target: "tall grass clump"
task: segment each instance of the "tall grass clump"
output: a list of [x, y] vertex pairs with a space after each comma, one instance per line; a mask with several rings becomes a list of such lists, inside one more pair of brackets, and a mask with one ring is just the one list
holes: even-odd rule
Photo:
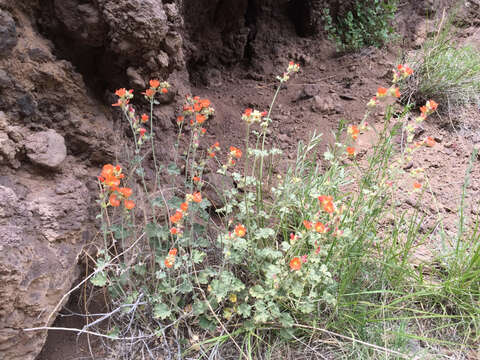
[[407, 79], [401, 87], [404, 99], [417, 104], [422, 103], [431, 98], [435, 99], [445, 105], [444, 110], [451, 110], [469, 104], [480, 104], [480, 53], [471, 45], [461, 45], [455, 37], [455, 33], [452, 16], [445, 18], [445, 15], [438, 24], [438, 30], [426, 40], [420, 49], [413, 53], [407, 60], [415, 71], [414, 75]]
[[[77, 332], [102, 337], [109, 352], [115, 359], [169, 359], [286, 358], [283, 349], [315, 358], [331, 353], [335, 358], [410, 359], [419, 354], [436, 354], [438, 344], [469, 349], [478, 337], [478, 276], [479, 262], [478, 227], [463, 226], [442, 272], [434, 279], [428, 279], [408, 262], [413, 249], [430, 234], [420, 234], [421, 217], [418, 212], [399, 212], [398, 194], [401, 181], [407, 181], [407, 191], [421, 204], [427, 181], [422, 169], [404, 170], [420, 147], [434, 148], [436, 142], [430, 137], [414, 142], [415, 127], [437, 109], [437, 103], [430, 99], [421, 109], [421, 115], [414, 120], [406, 107], [402, 112], [394, 111], [393, 103], [401, 96], [397, 83], [412, 75], [413, 70], [407, 66], [398, 66], [391, 87], [381, 87], [369, 102], [364, 119], [356, 124], [339, 123], [333, 144], [320, 154], [321, 135], [314, 133], [309, 141], [298, 145], [295, 163], [281, 176], [273, 177], [272, 165], [283, 152], [266, 142], [277, 96], [285, 83], [300, 70], [292, 61], [284, 73], [277, 77], [278, 84], [269, 108], [265, 111], [249, 108], [240, 116], [245, 126], [245, 139], [222, 148], [221, 143], [204, 144], [208, 121], [215, 113], [212, 102], [197, 96], [188, 96], [177, 120], [178, 130], [174, 161], [164, 166], [157, 162], [152, 110], [159, 96], [169, 91], [170, 84], [153, 79], [142, 96], [149, 103], [150, 113], [138, 115], [133, 107], [134, 91], [117, 90], [118, 103], [134, 140], [134, 149], [125, 155], [125, 165], [105, 164], [98, 177], [98, 217], [100, 232], [97, 255], [92, 260], [95, 269], [77, 287], [90, 282], [92, 291], [102, 293], [109, 311], [91, 315], [87, 325]], [[224, 201], [224, 207], [215, 209], [207, 197], [207, 172], [214, 172], [235, 185], [220, 194]], [[372, 132], [375, 141], [360, 160], [357, 140], [362, 132]], [[385, 118], [381, 127], [372, 127], [367, 123], [371, 108], [383, 107]], [[174, 193], [169, 196], [159, 182], [164, 177], [176, 178]], [[147, 183], [145, 165], [153, 159], [156, 173], [152, 183]], [[444, 341], [445, 331], [459, 330], [454, 340]], [[407, 134], [399, 149], [393, 145], [395, 136]], [[427, 321], [433, 329], [427, 333], [422, 332]]]

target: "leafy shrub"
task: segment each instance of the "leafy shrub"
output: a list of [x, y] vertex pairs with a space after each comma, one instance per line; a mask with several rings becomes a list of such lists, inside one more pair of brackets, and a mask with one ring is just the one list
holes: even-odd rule
[[325, 8], [323, 13], [324, 27], [330, 40], [334, 42], [338, 51], [356, 51], [368, 46], [374, 46], [379, 47], [395, 33], [392, 24], [397, 8], [397, 0], [369, 0], [367, 1], [355, 1], [351, 9], [347, 10], [345, 14], [337, 14], [333, 15], [331, 9]]
[[[334, 144], [323, 154], [325, 169], [319, 164], [317, 151], [322, 136], [313, 134], [309, 143], [299, 143], [295, 164], [283, 176], [273, 178], [270, 166], [281, 151], [266, 145], [273, 107], [283, 84], [300, 68], [291, 62], [285, 73], [277, 77], [279, 83], [268, 112], [246, 109], [241, 118], [246, 123], [245, 150], [229, 145], [222, 159], [220, 143], [202, 145], [206, 122], [215, 112], [208, 99], [189, 96], [177, 121], [179, 128], [176, 161], [165, 167], [155, 164], [157, 176], [179, 177], [184, 185], [170, 198], [155, 183], [149, 188], [146, 183], [143, 166], [145, 154], [152, 152], [155, 160], [152, 112], [157, 97], [168, 91], [168, 83], [152, 80], [144, 95], [150, 106], [150, 114], [137, 115], [132, 105], [133, 92], [119, 89], [117, 106], [122, 110], [134, 136], [135, 149], [127, 167], [105, 164], [98, 179], [100, 213], [103, 244], [95, 260], [95, 271], [89, 276], [93, 285], [104, 288], [112, 310], [87, 326], [91, 327], [108, 318], [108, 338], [118, 341], [116, 358], [132, 359], [140, 352], [154, 358], [161, 353], [171, 358], [194, 352], [197, 358], [213, 358], [221, 345], [227, 343], [246, 359], [251, 359], [254, 349], [268, 351], [271, 344], [279, 339], [297, 341], [300, 345], [319, 332], [338, 337], [363, 346], [358, 358], [372, 358], [377, 349], [404, 358], [410, 358], [401, 352], [409, 335], [404, 328], [406, 319], [446, 318], [469, 327], [478, 321], [478, 314], [467, 303], [469, 294], [478, 300], [478, 294], [468, 293], [479, 286], [471, 281], [479, 269], [478, 246], [474, 257], [467, 246], [459, 246], [457, 257], [472, 259], [466, 263], [452, 262], [452, 279], [466, 266], [474, 270], [463, 284], [457, 279], [454, 285], [466, 288], [461, 310], [471, 315], [452, 318], [449, 314], [436, 314], [425, 310], [423, 282], [407, 261], [411, 250], [420, 236], [418, 215], [398, 214], [395, 197], [398, 179], [408, 177], [411, 184], [410, 192], [420, 200], [427, 181], [420, 168], [406, 173], [403, 169], [420, 146], [434, 147], [436, 142], [429, 136], [419, 143], [412, 140], [416, 125], [437, 109], [437, 103], [429, 100], [415, 120], [410, 117], [407, 110], [394, 114], [391, 101], [401, 96], [396, 83], [412, 75], [410, 67], [400, 65], [395, 73], [394, 84], [388, 88], [379, 88], [368, 107], [385, 106], [384, 129], [375, 130], [377, 142], [369, 151], [363, 164], [357, 161], [356, 141], [360, 133], [372, 130], [364, 120], [357, 125], [340, 123]], [[205, 195], [206, 170], [231, 178], [236, 185], [224, 193], [225, 207], [214, 210]], [[404, 131], [408, 134], [399, 154], [395, 155], [393, 137]], [[383, 337], [386, 326], [404, 330], [390, 341]], [[141, 218], [135, 215], [142, 197], [144, 201]], [[439, 302], [453, 295], [447, 288]], [[242, 170], [236, 170], [240, 159], [244, 160]]]

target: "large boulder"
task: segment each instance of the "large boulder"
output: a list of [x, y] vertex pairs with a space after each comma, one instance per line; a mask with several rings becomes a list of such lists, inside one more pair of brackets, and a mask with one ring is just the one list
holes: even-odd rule
[[[87, 218], [88, 191], [82, 183], [72, 178], [64, 178], [51, 181], [42, 181], [24, 174], [25, 178], [25, 186], [9, 179], [10, 186], [0, 186], [0, 358], [7, 360], [33, 360], [41, 350], [47, 335], [46, 331], [25, 332], [21, 329], [50, 325], [55, 318], [51, 313], [62, 306], [57, 307], [60, 300], [70, 289], [74, 280], [78, 277], [77, 258], [84, 244], [82, 235], [85, 222]], [[27, 186], [35, 190], [30, 192]]]

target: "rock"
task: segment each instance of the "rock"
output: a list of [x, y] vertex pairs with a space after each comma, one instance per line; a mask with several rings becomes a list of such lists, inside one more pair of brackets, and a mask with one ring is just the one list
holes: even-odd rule
[[181, 37], [178, 33], [171, 33], [166, 36], [165, 41], [164, 39], [165, 43], [166, 50], [168, 54], [172, 55], [178, 52], [182, 45], [183, 41]]
[[[86, 219], [88, 198], [85, 187], [74, 179], [64, 179], [69, 185], [70, 193], [59, 196], [47, 184], [34, 178], [30, 184], [34, 190], [23, 200], [16, 196], [17, 191], [13, 188], [0, 186], [0, 358], [7, 360], [34, 360], [41, 349], [48, 334], [44, 331], [24, 332], [25, 328], [51, 325], [60, 306], [55, 310], [63, 295], [67, 293], [79, 274], [79, 270], [75, 265], [83, 244], [81, 228], [78, 224]], [[46, 236], [54, 236], [49, 240]]]
[[132, 67], [128, 67], [126, 71], [126, 73], [132, 86], [136, 88], [143, 89], [147, 86], [145, 82], [137, 71]]
[[87, 3], [81, 4], [76, 0], [54, 0], [55, 14], [66, 30], [73, 38], [79, 41], [84, 45], [95, 47], [103, 46], [107, 30], [106, 25], [99, 10], [95, 5]]
[[335, 102], [330, 96], [326, 97], [323, 97], [319, 95], [315, 95], [317, 96], [314, 96], [314, 101], [312, 106], [312, 110], [316, 112], [323, 113], [330, 113], [334, 111], [335, 111]]
[[0, 10], [0, 57], [5, 57], [9, 55], [12, 49], [16, 46], [18, 41], [17, 37], [15, 21], [7, 11]]
[[225, 191], [234, 188], [233, 180], [229, 177], [220, 174], [214, 173], [207, 173], [204, 177], [206, 184], [204, 191], [204, 193], [208, 200], [212, 203], [213, 207], [217, 209], [225, 206], [225, 200], [224, 195]]
[[66, 148], [64, 138], [59, 134], [53, 130], [49, 130], [36, 133], [29, 136], [26, 140], [25, 147], [27, 151], [27, 156], [34, 164], [52, 169], [58, 168], [66, 158]]
[[304, 86], [298, 98], [299, 99], [308, 99], [313, 97], [317, 95], [320, 91], [320, 85], [318, 84], [308, 84]]
[[3, 132], [0, 132], [0, 164], [7, 164], [15, 168], [20, 167], [20, 162], [16, 159], [16, 155], [18, 150], [15, 143], [11, 140], [7, 134]]
[[3, 89], [8, 88], [12, 86], [12, 80], [11, 78], [5, 70], [0, 69], [0, 89]]
[[17, 101], [17, 105], [19, 108], [19, 113], [25, 117], [30, 117], [36, 113], [37, 108], [37, 104], [33, 97], [29, 94], [28, 93], [23, 96], [18, 98]]
[[164, 51], [160, 50], [157, 56], [157, 60], [159, 64], [162, 68], [168, 68], [169, 64], [169, 60], [168, 53], [167, 55]]

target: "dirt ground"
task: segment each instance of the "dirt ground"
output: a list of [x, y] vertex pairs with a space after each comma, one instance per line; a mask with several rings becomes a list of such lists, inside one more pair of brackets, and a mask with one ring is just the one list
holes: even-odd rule
[[[379, 86], [388, 86], [391, 78], [391, 70], [401, 59], [405, 51], [411, 50], [410, 44], [418, 39], [420, 24], [423, 18], [416, 14], [412, 20], [409, 8], [403, 8], [397, 20], [397, 27], [404, 36], [384, 49], [368, 48], [357, 54], [337, 55], [332, 45], [322, 36], [303, 38], [296, 36], [293, 28], [283, 28], [277, 23], [261, 24], [270, 31], [259, 29], [255, 47], [256, 55], [251, 61], [230, 66], [219, 66], [211, 68], [198, 67], [190, 73], [193, 94], [210, 99], [216, 111], [216, 115], [207, 125], [207, 144], [218, 140], [224, 148], [232, 145], [243, 149], [245, 129], [240, 117], [246, 107], [267, 110], [274, 92], [275, 76], [281, 74], [290, 59], [300, 63], [302, 69], [281, 91], [273, 112], [273, 126], [268, 141], [284, 151], [284, 155], [278, 165], [277, 172], [281, 174], [295, 157], [297, 141], [308, 139], [314, 131], [324, 133], [324, 147], [332, 141], [332, 132], [342, 118], [351, 124], [357, 124], [362, 120], [368, 100], [373, 96]], [[438, 144], [433, 148], [422, 147], [416, 154], [411, 168], [421, 167], [425, 169], [431, 188], [431, 194], [424, 194], [426, 207], [421, 210], [425, 216], [422, 228], [426, 231], [435, 227], [439, 219], [443, 219], [444, 230], [448, 233], [455, 233], [458, 223], [457, 211], [460, 203], [466, 171], [472, 149], [480, 146], [480, 109], [473, 107], [456, 114], [453, 118], [433, 116], [423, 124], [418, 137], [433, 136]], [[50, 332], [47, 342], [38, 360], [68, 360], [88, 358], [88, 345], [84, 336], [78, 339], [74, 333]], [[466, 197], [467, 217], [472, 220], [480, 216], [480, 166], [476, 158], [471, 174]], [[442, 242], [437, 228], [426, 244], [418, 244], [413, 261], [428, 259], [449, 245]], [[83, 327], [82, 322], [73, 316], [58, 319], [54, 326], [66, 326]], [[407, 209], [416, 203], [407, 193], [408, 183], [402, 183], [399, 188], [405, 192], [402, 208]], [[367, 134], [359, 137], [359, 145], [368, 148], [370, 139]], [[372, 126], [381, 124], [383, 116], [375, 115], [368, 120]]]

